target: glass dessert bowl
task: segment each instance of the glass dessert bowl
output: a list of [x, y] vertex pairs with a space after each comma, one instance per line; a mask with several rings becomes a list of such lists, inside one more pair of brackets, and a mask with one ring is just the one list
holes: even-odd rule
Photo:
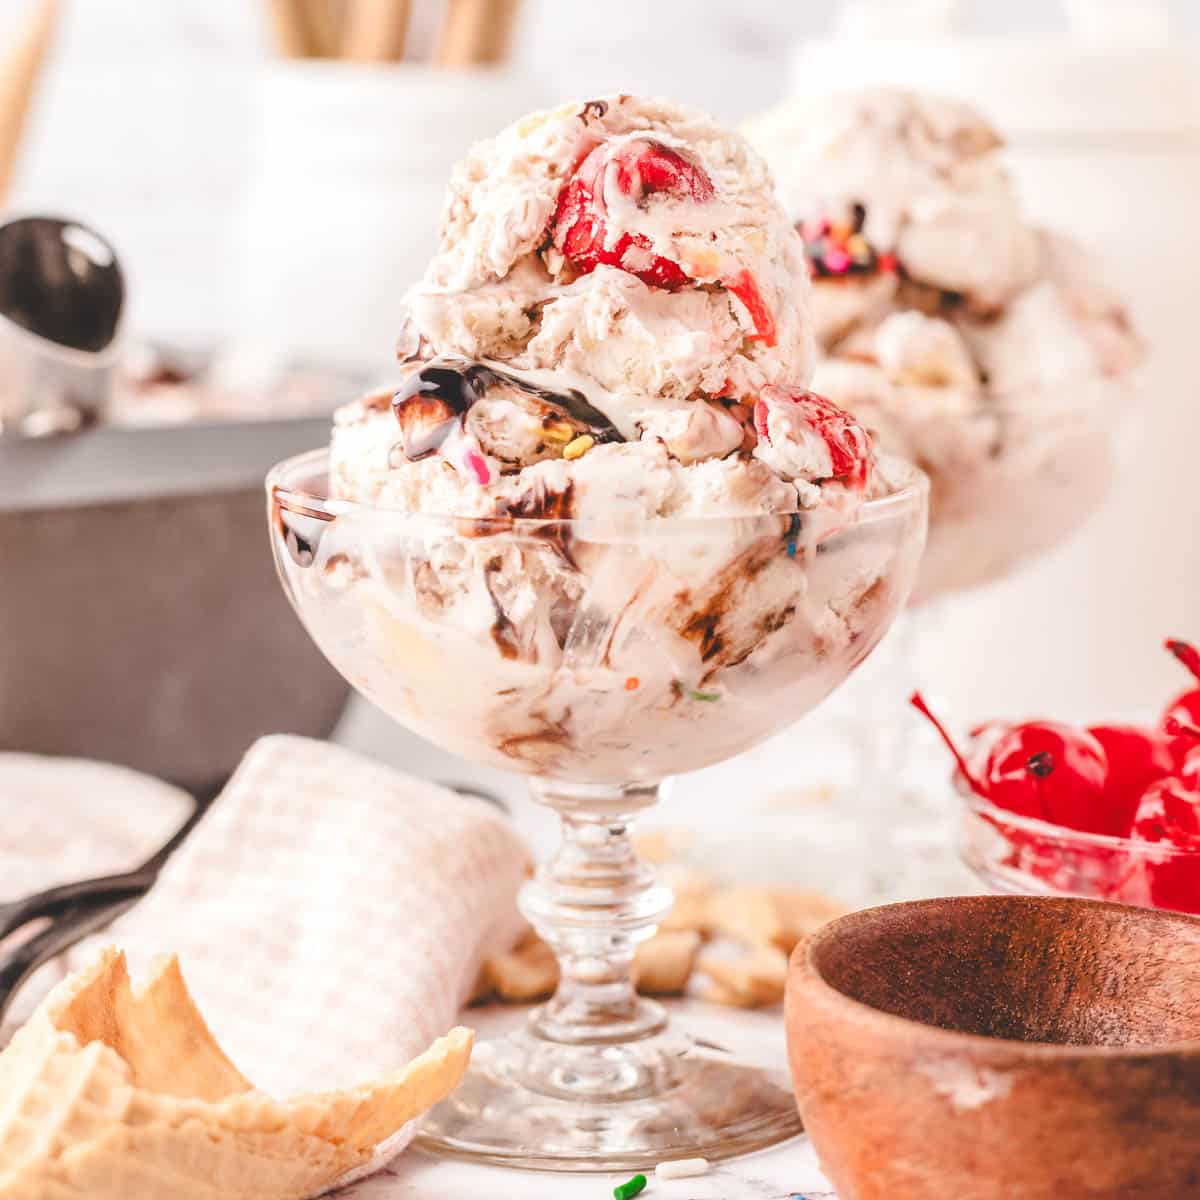
[[991, 890], [1032, 895], [1066, 895], [1189, 913], [1200, 913], [1200, 846], [1182, 846], [1077, 830], [1013, 813], [990, 804], [962, 784], [956, 786], [960, 806], [959, 849], [964, 862]]
[[1071, 538], [1109, 496], [1128, 452], [1137, 391], [1135, 380], [1112, 378], [1097, 370], [1042, 381], [1015, 392], [984, 391], [970, 410], [951, 419], [935, 412], [919, 425], [912, 456], [931, 479], [931, 508], [928, 544], [913, 600], [918, 605], [1005, 578]]
[[655, 803], [663, 779], [724, 760], [765, 740], [815, 706], [866, 658], [909, 598], [926, 536], [928, 485], [919, 470], [888, 463], [889, 492], [843, 515], [831, 510], [629, 520], [447, 517], [331, 499], [325, 451], [281, 463], [267, 479], [273, 550], [288, 595], [314, 640], [352, 684], [410, 729], [469, 759], [529, 775], [534, 797], [560, 813], [561, 847], [522, 892], [521, 911], [558, 956], [562, 978], [555, 997], [533, 1012], [524, 1032], [481, 1046], [466, 1082], [425, 1124], [422, 1143], [441, 1152], [529, 1168], [603, 1170], [642, 1166], [677, 1156], [727, 1157], [778, 1142], [801, 1128], [790, 1090], [756, 1068], [698, 1048], [669, 1026], [662, 1006], [636, 996], [632, 976], [633, 953], [669, 911], [672, 897], [634, 853], [630, 827], [638, 812]]

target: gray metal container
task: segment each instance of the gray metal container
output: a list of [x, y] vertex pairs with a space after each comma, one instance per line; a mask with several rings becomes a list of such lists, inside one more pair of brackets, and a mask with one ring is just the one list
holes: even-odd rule
[[275, 575], [269, 550], [262, 479], [274, 461], [327, 441], [329, 421], [321, 418], [138, 429], [100, 426], [65, 438], [0, 438], [0, 749], [82, 756], [126, 764], [200, 792], [221, 784], [256, 737], [273, 731], [325, 736], [333, 730], [350, 688], [318, 652], [288, 605]]

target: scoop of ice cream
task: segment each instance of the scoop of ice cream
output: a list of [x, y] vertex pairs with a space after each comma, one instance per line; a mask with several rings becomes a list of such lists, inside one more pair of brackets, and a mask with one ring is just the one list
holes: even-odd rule
[[[802, 245], [776, 200], [767, 168], [745, 141], [698, 112], [659, 100], [618, 96], [534, 114], [475, 147], [453, 174], [438, 249], [423, 280], [408, 296], [414, 328], [435, 354], [502, 361], [515, 371], [566, 373], [587, 393], [605, 397], [601, 406], [627, 440], [664, 431], [692, 457], [728, 452], [737, 443], [730, 428], [716, 429], [702, 402], [719, 398], [752, 401], [762, 386], [784, 378], [802, 385], [811, 371], [814, 349], [806, 308], [807, 274]], [[692, 436], [684, 428], [693, 416], [708, 432]]]
[[894, 313], [875, 326], [861, 329], [845, 343], [848, 356], [822, 360], [814, 376], [814, 385], [863, 423], [884, 451], [910, 459], [935, 473], [953, 461], [985, 455], [995, 434], [994, 420], [988, 413], [982, 382], [964, 339], [950, 323], [912, 311]]
[[780, 182], [781, 198], [804, 238], [812, 283], [811, 307], [822, 358], [812, 379], [815, 388], [852, 413], [873, 435], [881, 451], [904, 456], [928, 472], [932, 484], [930, 538], [921, 591], [925, 596], [997, 575], [1075, 528], [1111, 476], [1118, 405], [1128, 404], [1128, 375], [1143, 351], [1121, 305], [1105, 285], [1095, 256], [1069, 239], [1041, 232], [1023, 216], [1001, 158], [1002, 138], [968, 105], [908, 90], [875, 89], [786, 104], [751, 123], [745, 132], [767, 158]]
[[393, 398], [368, 396], [339, 413], [332, 442], [332, 474], [340, 496], [475, 517], [518, 507], [529, 516], [539, 494], [559, 517], [585, 514], [599, 476], [614, 476], [603, 501], [610, 512], [645, 511], [669, 516], [674, 495], [694, 490], [687, 472], [727, 458], [740, 485], [709, 497], [713, 504], [770, 512], [818, 505], [825, 485], [838, 502], [867, 492], [873, 454], [868, 435], [844, 414], [804, 393], [815, 350], [807, 311], [808, 271], [801, 241], [776, 200], [766, 167], [746, 143], [702, 114], [661, 101], [619, 96], [533, 115], [474, 148], [452, 177], [437, 254], [408, 299], [409, 316], [401, 343], [404, 376]]
[[1019, 294], [997, 316], [988, 321], [961, 321], [959, 327], [988, 382], [989, 391], [1011, 406], [1023, 390], [1040, 395], [1047, 386], [1057, 386], [1067, 393], [1082, 378], [1096, 377], [1099, 365], [1092, 343], [1055, 285], [1045, 279]]
[[1070, 312], [1091, 344], [1097, 361], [1106, 374], [1118, 376], [1135, 368], [1145, 356], [1145, 345], [1134, 328], [1125, 306], [1106, 280], [1099, 259], [1073, 237], [1044, 230], [1038, 234], [1043, 276], [1056, 286], [1060, 299]]
[[820, 237], [806, 238], [818, 267], [818, 306], [826, 303], [819, 293], [837, 291], [828, 304], [846, 307], [846, 293], [866, 290], [870, 273], [857, 269], [867, 262], [886, 270], [893, 261], [910, 278], [931, 287], [961, 295], [976, 309], [994, 308], [1031, 280], [1037, 268], [1038, 252], [1034, 234], [1023, 221], [1010, 180], [997, 153], [1003, 143], [994, 129], [969, 106], [941, 97], [892, 87], [831, 95], [811, 101], [793, 101], [747, 124], [746, 133], [775, 171], [783, 203], [795, 221], [804, 222], [833, 242], [830, 246], [813, 245]]

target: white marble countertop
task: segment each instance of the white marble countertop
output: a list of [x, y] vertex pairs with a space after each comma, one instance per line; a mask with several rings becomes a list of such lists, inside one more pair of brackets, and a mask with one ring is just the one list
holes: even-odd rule
[[[337, 1193], [339, 1200], [433, 1200], [604, 1200], [633, 1173], [561, 1173], [514, 1171], [435, 1158], [414, 1148], [374, 1176]], [[785, 1200], [798, 1195], [806, 1200], [836, 1200], [830, 1185], [820, 1172], [814, 1148], [805, 1136], [766, 1151], [715, 1164], [706, 1175], [685, 1180], [659, 1181], [649, 1172], [645, 1200]], [[672, 1020], [694, 1033], [728, 1047], [736, 1055], [786, 1076], [785, 1042], [781, 1008], [746, 1013], [688, 999], [670, 1005]], [[527, 1008], [499, 1007], [471, 1011], [463, 1017], [483, 1037], [500, 1032], [524, 1019]]]
[[[417, 1197], [444, 1200], [568, 1200], [607, 1200], [616, 1186], [632, 1174], [566, 1174], [510, 1171], [434, 1159], [414, 1150], [384, 1172], [340, 1194], [346, 1200], [397, 1200]], [[805, 1137], [773, 1149], [715, 1165], [706, 1176], [662, 1182], [650, 1175], [644, 1200], [790, 1200], [793, 1196], [809, 1200], [835, 1200], [835, 1196], [817, 1167], [815, 1153]]]

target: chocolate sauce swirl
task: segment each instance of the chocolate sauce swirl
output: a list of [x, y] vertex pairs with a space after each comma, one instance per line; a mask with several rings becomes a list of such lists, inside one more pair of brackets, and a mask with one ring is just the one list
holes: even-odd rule
[[439, 451], [470, 410], [491, 388], [501, 385], [519, 390], [548, 408], [584, 426], [597, 442], [617, 442], [625, 440], [611, 421], [578, 390], [558, 392], [532, 385], [508, 373], [478, 362], [441, 358], [432, 361], [412, 373], [392, 398], [392, 408], [403, 432], [399, 449], [409, 461], [418, 461]]

